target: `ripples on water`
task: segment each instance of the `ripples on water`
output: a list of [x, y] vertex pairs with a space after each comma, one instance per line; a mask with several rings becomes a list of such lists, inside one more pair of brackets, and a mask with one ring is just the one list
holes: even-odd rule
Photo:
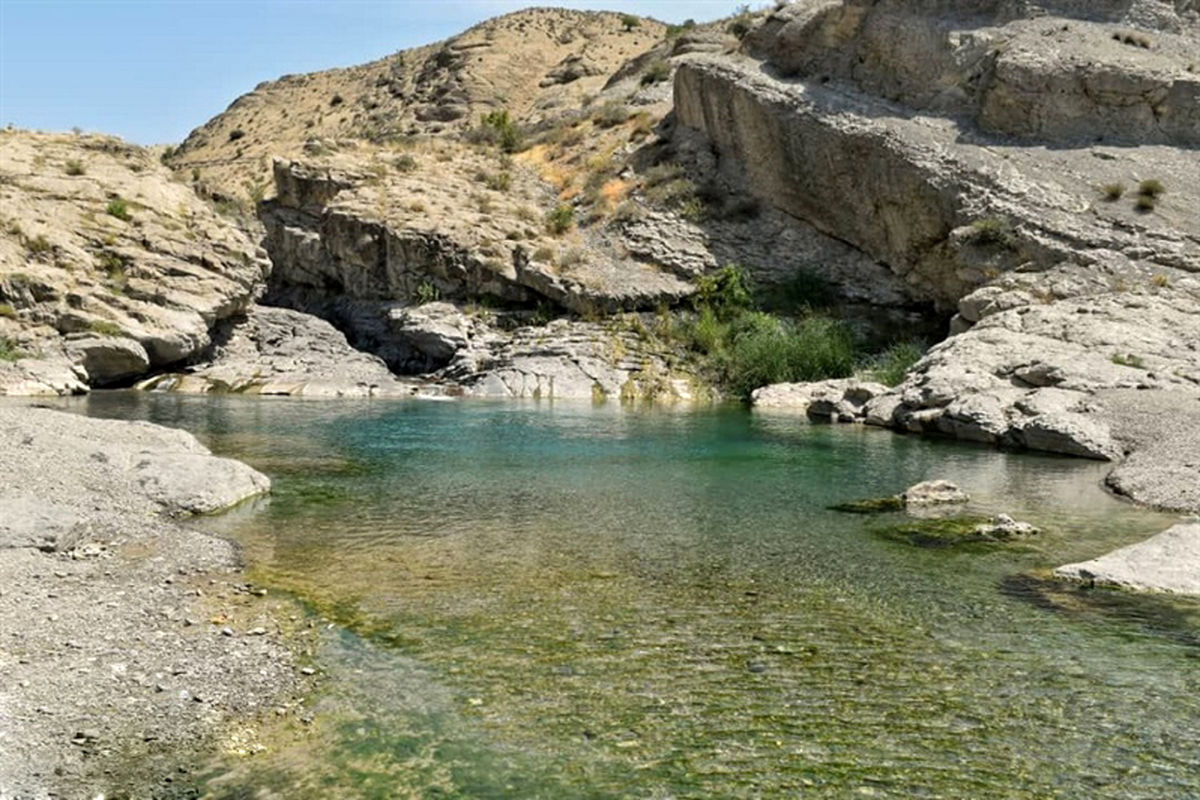
[[[331, 677], [310, 731], [252, 759], [216, 765], [207, 790], [217, 797], [1199, 797], [1200, 681], [1196, 669], [1198, 607], [1193, 603], [1074, 588], [1048, 579], [1046, 569], [1143, 538], [1172, 520], [1112, 501], [1097, 488], [1104, 465], [923, 441], [870, 429], [819, 426], [735, 410], [689, 411], [475, 403], [332, 403], [100, 394], [85, 402], [89, 414], [145, 418], [190, 429], [218, 451], [248, 460], [276, 480], [273, 499], [212, 523], [245, 543], [256, 580], [292, 592], [344, 627], [328, 637], [320, 662]], [[1046, 527], [1029, 545], [965, 550], [912, 548], [871, 534], [872, 520], [824, 510], [832, 502], [892, 493], [934, 476], [953, 479], [973, 493], [973, 512], [1006, 511]]]

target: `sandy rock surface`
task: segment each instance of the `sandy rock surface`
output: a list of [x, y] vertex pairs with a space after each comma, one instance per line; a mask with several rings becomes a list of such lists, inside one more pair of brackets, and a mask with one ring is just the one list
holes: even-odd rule
[[149, 424], [90, 419], [57, 411], [17, 406], [12, 401], [0, 407], [0, 688], [0, 796], [42, 798], [96, 796], [141, 796], [166, 773], [183, 780], [217, 744], [216, 738], [232, 720], [244, 720], [289, 700], [299, 681], [291, 654], [278, 637], [278, 601], [247, 591], [234, 570], [238, 560], [233, 545], [171, 520], [168, 515], [213, 511], [268, 490], [268, 479], [243, 464], [214, 457], [189, 434]]

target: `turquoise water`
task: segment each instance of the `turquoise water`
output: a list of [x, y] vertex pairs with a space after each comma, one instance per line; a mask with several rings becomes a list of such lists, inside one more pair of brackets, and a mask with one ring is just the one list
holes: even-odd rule
[[[254, 581], [294, 594], [329, 624], [315, 661], [325, 677], [303, 730], [284, 730], [256, 757], [217, 759], [204, 776], [211, 797], [1073, 797], [1200, 797], [1200, 605], [1071, 586], [1048, 579], [1049, 568], [1146, 537], [1173, 520], [1114, 501], [1098, 488], [1104, 465], [918, 440], [868, 428], [820, 426], [733, 409], [696, 410], [453, 402], [310, 402], [98, 393], [79, 403], [88, 414], [148, 419], [189, 429], [218, 452], [242, 458], [273, 476], [273, 497], [205, 524], [244, 543]], [[1045, 527], [1043, 535], [1023, 545], [933, 549], [915, 547], [878, 536], [879, 520], [827, 511], [830, 503], [897, 492], [917, 480], [952, 478], [973, 494], [972, 513], [1005, 511]]]

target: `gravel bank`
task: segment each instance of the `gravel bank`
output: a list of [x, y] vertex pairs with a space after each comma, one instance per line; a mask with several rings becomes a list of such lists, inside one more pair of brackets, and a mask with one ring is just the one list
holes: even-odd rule
[[186, 781], [189, 770], [209, 747], [254, 749], [252, 730], [244, 724], [259, 713], [292, 704], [305, 679], [281, 637], [278, 622], [288, 604], [240, 581], [235, 546], [191, 528], [178, 517], [189, 512], [212, 512], [268, 490], [269, 480], [240, 462], [213, 457], [189, 434], [149, 424], [92, 419], [46, 409], [0, 406], [0, 799], [142, 795], [154, 783], [160, 797]]

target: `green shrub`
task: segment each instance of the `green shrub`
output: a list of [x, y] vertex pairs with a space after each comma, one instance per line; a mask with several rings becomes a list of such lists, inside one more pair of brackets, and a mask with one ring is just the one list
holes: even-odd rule
[[79, 176], [85, 174], [85, 168], [81, 160], [75, 159], [71, 159], [66, 162], [64, 170], [68, 176]]
[[670, 63], [664, 59], [658, 59], [650, 64], [646, 71], [641, 76], [640, 82], [642, 86], [650, 85], [666, 81], [670, 77], [671, 69]]
[[1120, 199], [1124, 194], [1126, 190], [1125, 184], [1118, 182], [1105, 184], [1101, 189], [1104, 199], [1110, 202], [1114, 202]]
[[1135, 202], [1135, 210], [1142, 213], [1148, 213], [1154, 210], [1157, 205], [1157, 197], [1150, 195], [1140, 194]]
[[131, 216], [128, 210], [128, 204], [123, 198], [115, 197], [107, 204], [105, 211], [109, 215], [125, 221], [129, 221]]
[[871, 379], [890, 387], [896, 386], [903, 382], [908, 372], [924, 355], [926, 348], [922, 342], [913, 340], [894, 343], [871, 360], [868, 372]]
[[17, 317], [17, 313], [14, 307], [7, 303], [0, 303], [0, 317], [14, 319]]
[[631, 14], [623, 14], [620, 20], [621, 24], [626, 32], [630, 32], [640, 26], [640, 18]]
[[491, 144], [497, 146], [506, 153], [518, 152], [522, 147], [524, 135], [507, 110], [501, 109], [481, 116], [480, 125], [468, 133], [468, 140], [478, 143]]
[[550, 233], [556, 236], [562, 235], [571, 229], [574, 224], [574, 211], [573, 207], [567, 204], [560, 204], [547, 213], [545, 220], [546, 229]]
[[0, 336], [0, 361], [15, 361], [21, 358], [25, 355], [19, 348], [15, 340], [8, 337]]
[[853, 338], [844, 323], [821, 316], [808, 316], [792, 324], [761, 312], [749, 312], [736, 319], [732, 325], [730, 345], [721, 365], [722, 383], [738, 397], [748, 397], [753, 390], [772, 383], [812, 381], [851, 376], [856, 358]]
[[697, 291], [693, 298], [693, 304], [697, 310], [711, 309], [718, 318], [725, 320], [751, 307], [753, 299], [752, 281], [748, 273], [737, 264], [730, 264], [717, 271], [696, 279]]
[[995, 217], [977, 220], [970, 225], [971, 229], [966, 239], [969, 243], [979, 246], [1010, 246], [1015, 242], [1011, 223], [1006, 219]]

